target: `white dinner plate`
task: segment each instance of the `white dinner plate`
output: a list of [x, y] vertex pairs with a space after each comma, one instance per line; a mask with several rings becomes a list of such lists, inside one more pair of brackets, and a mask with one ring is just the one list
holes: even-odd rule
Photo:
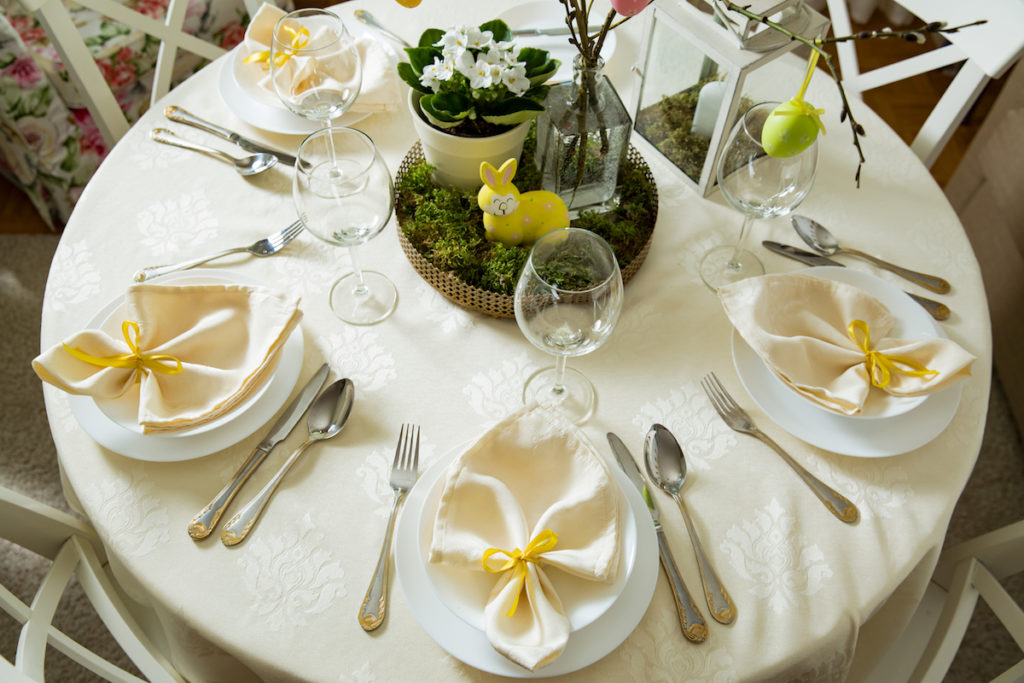
[[[71, 412], [86, 432], [100, 445], [122, 455], [141, 460], [164, 462], [187, 460], [204, 456], [232, 445], [252, 434], [270, 419], [285, 402], [295, 385], [302, 366], [304, 342], [301, 325], [297, 325], [283, 346], [278, 364], [271, 376], [255, 394], [226, 415], [198, 428], [177, 433], [161, 434], [144, 434], [137, 423], [127, 421], [128, 409], [123, 405], [115, 408], [110, 405], [101, 406], [91, 396], [68, 395]], [[211, 269], [170, 274], [160, 278], [159, 283], [197, 284], [208, 283], [230, 283], [261, 286], [255, 279], [233, 272]], [[123, 305], [123, 296], [119, 296], [102, 308], [86, 327], [95, 328], [114, 319], [110, 315]], [[118, 325], [115, 335], [120, 333]]]
[[[953, 418], [959, 405], [963, 384], [960, 380], [946, 388], [928, 395], [908, 411], [891, 416], [866, 419], [837, 414], [822, 408], [802, 397], [778, 379], [734, 329], [732, 343], [734, 364], [741, 381], [754, 402], [778, 425], [798, 438], [820, 448], [841, 454], [860, 457], [884, 457], [904, 453], [923, 446], [938, 436]], [[945, 337], [944, 332], [919, 305], [897, 287], [868, 273], [844, 267], [815, 267], [797, 272], [846, 283], [859, 287], [881, 301], [898, 320], [893, 335], [913, 334], [920, 336]]]
[[[502, 12], [499, 16], [511, 29], [538, 28], [558, 28], [565, 27], [565, 10], [561, 3], [550, 0], [543, 0], [514, 6]], [[561, 66], [548, 82], [554, 83], [572, 80], [573, 71], [573, 59], [578, 53], [577, 48], [569, 43], [569, 35], [549, 36], [527, 36], [515, 36], [514, 41], [517, 45], [547, 50], [553, 58], [560, 60]], [[601, 56], [607, 64], [614, 53], [616, 46], [615, 29], [607, 33], [604, 45], [601, 50]], [[604, 22], [604, 14], [591, 17], [591, 24]]]
[[455, 658], [485, 672], [518, 678], [555, 676], [575, 671], [599, 660], [619, 646], [638, 624], [650, 603], [658, 577], [658, 549], [652, 521], [640, 494], [617, 467], [610, 465], [609, 471], [625, 497], [635, 529], [636, 547], [632, 573], [613, 603], [590, 624], [572, 633], [563, 653], [549, 665], [536, 672], [530, 672], [507, 659], [495, 650], [482, 630], [459, 616], [444, 602], [432, 583], [421, 541], [422, 520], [428, 500], [437, 488], [447, 467], [463, 450], [457, 449], [435, 463], [421, 476], [405, 502], [396, 533], [396, 574], [404, 596], [414, 616], [430, 637]]
[[[607, 611], [623, 591], [635, 568], [637, 544], [637, 523], [631, 508], [626, 505], [623, 514], [622, 550], [616, 581], [607, 584], [575, 578], [561, 571], [552, 571], [547, 574], [566, 611], [572, 631], [584, 628]], [[482, 632], [485, 628], [483, 608], [495, 583], [494, 575], [481, 572], [472, 572], [438, 563], [426, 562], [426, 569], [432, 585], [444, 603], [459, 617]], [[422, 557], [428, 557], [433, 535], [434, 522], [446, 478], [440, 475], [428, 492], [420, 516], [419, 540]], [[459, 448], [458, 453], [464, 452], [466, 448]]]

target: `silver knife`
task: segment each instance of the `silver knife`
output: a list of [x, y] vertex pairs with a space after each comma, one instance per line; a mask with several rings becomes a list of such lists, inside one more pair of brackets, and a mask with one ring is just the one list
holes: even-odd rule
[[708, 632], [706, 624], [684, 583], [667, 542], [660, 520], [660, 513], [650, 493], [646, 482], [628, 449], [618, 436], [609, 431], [607, 438], [618, 463], [627, 476], [639, 491], [647, 506], [652, 518], [658, 542], [660, 560], [667, 577], [674, 596], [676, 608], [683, 634], [686, 639], [696, 643], [702, 642], [706, 639]]
[[323, 386], [329, 373], [329, 364], [324, 363], [285, 410], [266, 436], [254, 450], [235, 474], [231, 481], [220, 491], [210, 503], [191, 520], [188, 527], [189, 536], [195, 540], [206, 538], [212, 532], [224, 511], [255, 469], [260, 465], [275, 445], [288, 435], [309, 407]]
[[297, 163], [294, 156], [253, 141], [227, 129], [200, 118], [178, 106], [172, 105], [165, 108], [164, 114], [169, 120], [191, 126], [210, 133], [228, 141], [247, 151], [255, 153], [268, 153], [277, 157], [279, 162], [293, 166]]
[[[561, 27], [545, 28], [530, 28], [512, 29], [511, 33], [515, 36], [534, 36], [538, 35], [547, 36], [561, 36], [570, 34], [570, 29], [566, 26]], [[601, 29], [601, 25], [588, 26], [588, 33], [595, 33]]]
[[[832, 266], [845, 267], [844, 264], [824, 256], [789, 245], [783, 244], [769, 240], [763, 240], [762, 245], [771, 251], [793, 259], [810, 266]], [[937, 320], [947, 320], [951, 314], [949, 307], [944, 303], [914, 294], [908, 291], [907, 295], [924, 308]]]

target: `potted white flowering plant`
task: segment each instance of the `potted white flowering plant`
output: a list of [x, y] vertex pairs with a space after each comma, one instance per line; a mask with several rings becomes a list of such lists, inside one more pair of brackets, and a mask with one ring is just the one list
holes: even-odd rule
[[426, 160], [436, 167], [435, 178], [444, 184], [465, 188], [478, 187], [480, 161], [487, 161], [499, 167], [508, 158], [519, 157], [530, 122], [544, 111], [543, 103], [549, 87], [543, 84], [559, 69], [560, 62], [551, 58], [546, 50], [515, 46], [510, 28], [502, 20], [492, 20], [477, 27], [459, 26], [443, 31], [432, 27], [422, 34], [416, 47], [405, 49], [410, 61], [398, 63], [398, 74], [411, 87], [410, 106]]

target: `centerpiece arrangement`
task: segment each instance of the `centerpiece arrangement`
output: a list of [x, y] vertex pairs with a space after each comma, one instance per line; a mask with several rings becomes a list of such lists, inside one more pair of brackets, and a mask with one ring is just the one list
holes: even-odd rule
[[423, 32], [416, 47], [406, 48], [408, 61], [398, 63], [398, 74], [411, 88], [409, 104], [426, 159], [435, 169], [435, 178], [440, 184], [466, 189], [480, 186], [480, 162], [485, 161], [497, 167], [510, 158], [519, 159], [529, 123], [544, 110], [542, 103], [548, 91], [547, 80], [560, 68], [560, 61], [551, 58], [547, 51], [529, 47], [516, 48], [510, 28], [502, 20], [493, 20], [476, 27], [459, 26], [445, 31], [433, 27]]

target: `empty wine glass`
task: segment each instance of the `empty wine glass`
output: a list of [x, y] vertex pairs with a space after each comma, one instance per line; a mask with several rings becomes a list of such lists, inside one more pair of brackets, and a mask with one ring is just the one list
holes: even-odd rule
[[754, 218], [771, 218], [787, 215], [801, 203], [810, 190], [814, 179], [818, 152], [816, 139], [806, 150], [790, 157], [775, 157], [767, 155], [761, 143], [762, 127], [779, 102], [765, 102], [752, 106], [731, 129], [719, 160], [717, 174], [718, 183], [727, 202], [745, 215], [739, 237], [735, 245], [721, 245], [708, 250], [700, 264], [700, 275], [707, 286], [714, 290], [724, 285], [764, 273], [764, 266], [758, 258], [744, 246]]
[[300, 218], [305, 228], [319, 238], [331, 244], [348, 248], [353, 270], [336, 281], [330, 291], [331, 308], [340, 319], [351, 324], [370, 325], [385, 319], [392, 313], [397, 302], [397, 292], [393, 283], [382, 273], [362, 270], [359, 265], [357, 247], [377, 235], [389, 221], [394, 207], [394, 194], [392, 178], [373, 141], [361, 131], [345, 127], [319, 129], [307, 137], [298, 148], [293, 185], [293, 197]]
[[279, 98], [290, 111], [311, 120], [324, 122], [330, 128], [331, 121], [343, 115], [358, 98], [362, 80], [362, 63], [352, 35], [338, 16], [329, 11], [321, 9], [302, 9], [284, 15], [275, 25], [271, 48], [270, 65], [272, 81]]
[[620, 316], [623, 298], [623, 285], [616, 257], [606, 241], [590, 231], [574, 228], [563, 228], [546, 234], [534, 245], [518, 281], [514, 297], [516, 320], [524, 334], [534, 345], [556, 357], [556, 366], [539, 370], [527, 380], [523, 393], [524, 403], [535, 401], [541, 405], [558, 407], [576, 424], [586, 421], [593, 413], [596, 405], [596, 392], [592, 384], [582, 373], [566, 367], [567, 358], [587, 354], [598, 348], [609, 338]]

